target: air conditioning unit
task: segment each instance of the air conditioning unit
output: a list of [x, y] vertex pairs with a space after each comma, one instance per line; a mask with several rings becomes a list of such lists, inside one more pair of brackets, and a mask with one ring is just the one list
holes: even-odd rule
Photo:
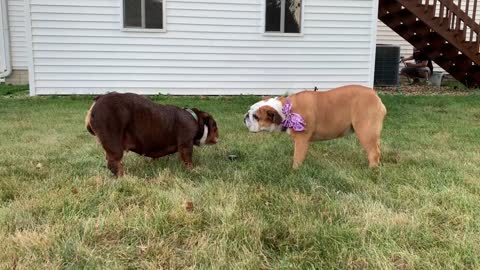
[[375, 69], [374, 80], [374, 84], [377, 86], [394, 86], [398, 85], [399, 81], [399, 71], [400, 51], [400, 47], [395, 45], [381, 44], [377, 44], [376, 49]]

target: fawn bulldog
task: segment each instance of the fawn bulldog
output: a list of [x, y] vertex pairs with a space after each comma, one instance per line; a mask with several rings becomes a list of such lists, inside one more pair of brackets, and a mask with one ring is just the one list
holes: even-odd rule
[[380, 139], [384, 118], [386, 114], [386, 109], [382, 102], [373, 89], [357, 85], [349, 85], [323, 92], [305, 91], [294, 94], [287, 97], [267, 98], [252, 105], [244, 118], [244, 122], [250, 132], [271, 131], [287, 131], [293, 139], [294, 147], [293, 168], [298, 168], [305, 159], [310, 142], [314, 141], [336, 139], [354, 132], [367, 153], [370, 167], [377, 167], [380, 162]]

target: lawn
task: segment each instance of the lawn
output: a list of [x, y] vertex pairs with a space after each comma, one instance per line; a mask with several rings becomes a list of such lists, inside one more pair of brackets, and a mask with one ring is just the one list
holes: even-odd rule
[[[158, 103], [198, 107], [214, 115], [220, 127], [220, 144], [194, 149], [195, 170], [184, 171], [176, 155], [154, 162], [129, 152], [125, 159], [126, 176], [115, 180], [106, 168], [103, 151], [84, 127], [84, 116], [91, 103], [92, 97], [30, 97], [10, 93], [4, 86], [0, 100], [0, 243], [0, 268], [35, 269], [275, 269], [480, 269], [480, 94], [474, 93], [463, 96], [430, 96], [380, 95], [388, 111], [382, 139], [383, 163], [380, 169], [369, 170], [366, 158], [354, 136], [313, 144], [304, 165], [297, 171], [290, 170], [293, 147], [287, 134], [249, 134], [242, 123], [243, 113], [258, 97], [151, 97]], [[230, 161], [227, 157], [231, 153], [238, 154], [238, 160]], [[186, 207], [190, 201], [194, 208]]]

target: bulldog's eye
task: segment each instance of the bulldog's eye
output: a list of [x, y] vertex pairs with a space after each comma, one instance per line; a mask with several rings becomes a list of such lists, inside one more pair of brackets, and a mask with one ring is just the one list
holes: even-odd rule
[[253, 117], [255, 120], [259, 120], [258, 116], [255, 114], [254, 113]]

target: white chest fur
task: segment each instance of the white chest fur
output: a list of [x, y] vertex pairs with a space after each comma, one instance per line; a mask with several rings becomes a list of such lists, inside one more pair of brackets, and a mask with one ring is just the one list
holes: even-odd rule
[[207, 126], [205, 124], [204, 126], [204, 130], [202, 138], [200, 139], [200, 143], [201, 145], [205, 144], [208, 136], [208, 131], [209, 131]]

